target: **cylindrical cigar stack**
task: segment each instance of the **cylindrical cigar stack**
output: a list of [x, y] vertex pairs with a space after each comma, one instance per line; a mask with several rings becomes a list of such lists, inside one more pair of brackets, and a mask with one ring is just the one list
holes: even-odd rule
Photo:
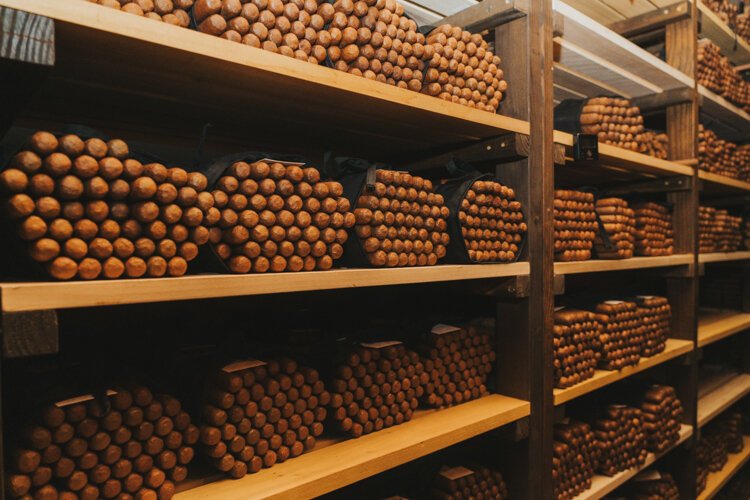
[[594, 204], [594, 197], [592, 193], [569, 190], [556, 190], [554, 202], [555, 257], [555, 261], [581, 261], [590, 259], [598, 226]]
[[697, 79], [699, 84], [720, 95], [740, 108], [747, 109], [750, 105], [750, 86], [733, 65], [729, 62], [728, 58], [722, 55], [719, 47], [708, 39], [701, 39], [698, 44], [697, 69]]
[[167, 395], [153, 395], [147, 387], [131, 384], [108, 397], [111, 408], [104, 408], [90, 397], [78, 398], [48, 406], [41, 412], [41, 419], [26, 430], [23, 447], [15, 450], [12, 465], [14, 472], [7, 476], [6, 490], [12, 498], [76, 498], [92, 500], [100, 498], [150, 498], [169, 499], [175, 494], [175, 484], [185, 479], [188, 471], [187, 466], [194, 456], [193, 447], [199, 436], [198, 428], [191, 424], [190, 416], [182, 410], [179, 400]]
[[186, 28], [190, 26], [190, 18], [188, 12], [192, 8], [194, 0], [88, 0], [88, 1], [133, 14], [179, 26]]
[[475, 262], [512, 262], [517, 258], [520, 244], [527, 229], [520, 201], [515, 200], [515, 193], [513, 189], [491, 180], [476, 180], [461, 202], [458, 216], [464, 240], [470, 259]]
[[343, 246], [348, 238], [347, 228], [354, 226], [354, 216], [350, 211], [349, 201], [343, 195], [343, 188], [339, 182], [322, 182], [317, 168], [262, 161], [251, 163], [239, 161], [231, 165], [218, 180], [211, 194], [212, 208], [203, 224], [208, 227], [209, 239], [215, 251], [231, 271], [236, 273], [328, 270], [343, 254]]
[[403, 172], [384, 170], [377, 170], [374, 189], [359, 196], [354, 214], [356, 221], [356, 233], [371, 265], [375, 267], [395, 267], [435, 265], [446, 253], [446, 247], [451, 240], [447, 230], [447, 219], [450, 214], [449, 209], [445, 206], [443, 196], [433, 192], [432, 181]]
[[725, 437], [727, 446], [728, 453], [740, 453], [743, 449], [744, 445], [743, 436], [743, 417], [742, 413], [735, 411], [729, 411], [721, 415], [716, 421], [716, 426]]
[[501, 500], [509, 497], [507, 486], [501, 473], [484, 466], [458, 467], [451, 467], [443, 466], [433, 484], [431, 498], [446, 500], [454, 500], [478, 498]]
[[496, 355], [494, 347], [494, 336], [487, 331], [480, 332], [474, 325], [463, 328], [452, 327], [445, 325], [436, 325], [418, 349], [424, 369], [430, 379], [424, 386], [423, 402], [433, 407], [447, 407], [481, 397], [488, 394], [487, 379], [492, 370]]
[[641, 410], [623, 405], [609, 405], [606, 410], [605, 418], [597, 419], [593, 425], [594, 433], [599, 454], [597, 466], [597, 471], [608, 476], [612, 476], [621, 471], [640, 466], [644, 463], [648, 452], [646, 448], [646, 435], [643, 428], [643, 418]]
[[723, 22], [730, 26], [734, 26], [739, 12], [739, 8], [737, 4], [730, 0], [702, 0], [702, 3], [709, 7], [712, 11], [716, 13]]
[[590, 488], [592, 479], [598, 458], [598, 454], [593, 433], [589, 424], [580, 422], [572, 422], [567, 424], [555, 424], [554, 429], [553, 456], [553, 466], [552, 470], [554, 490], [554, 498], [558, 500], [568, 500], [572, 499], [582, 492]]
[[728, 455], [726, 435], [722, 432], [714, 425], [710, 425], [702, 429], [701, 436], [696, 449], [696, 460], [699, 470], [704, 469], [708, 472], [716, 472], [722, 469], [728, 459]]
[[599, 367], [608, 370], [619, 370], [626, 366], [638, 364], [645, 341], [644, 335], [646, 330], [636, 303], [628, 301], [612, 300], [597, 304], [596, 308], [597, 318], [601, 325], [600, 333], [594, 343], [594, 348], [599, 354]]
[[[697, 469], [696, 476], [697, 474], [696, 483], [696, 497], [705, 490], [707, 484], [707, 480], [709, 472], [707, 468], [703, 467], [699, 461], [696, 468]], [[697, 456], [697, 450], [696, 453]]]
[[680, 421], [683, 411], [682, 406], [673, 387], [654, 385], [643, 396], [640, 406], [643, 418], [643, 429], [646, 435], [646, 446], [649, 451], [656, 453], [664, 451], [679, 440]]
[[627, 201], [619, 198], [603, 198], [596, 201], [596, 211], [602, 224], [601, 232], [596, 235], [595, 244], [597, 257], [601, 259], [624, 259], [633, 257], [635, 249], [636, 220], [634, 210], [629, 207]]
[[648, 130], [643, 132], [642, 137], [642, 142], [639, 146], [639, 152], [653, 157], [666, 160], [668, 156], [669, 136], [665, 133]]
[[438, 27], [428, 35], [425, 56], [429, 60], [425, 69], [423, 93], [468, 106], [495, 113], [508, 87], [503, 71], [500, 67], [501, 59], [493, 53], [487, 42], [478, 34], [473, 34], [458, 27], [445, 24]]
[[0, 174], [0, 185], [8, 198], [5, 205], [7, 213], [18, 222], [20, 237], [27, 242], [30, 256], [45, 266], [50, 276], [61, 281], [76, 278], [87, 280], [99, 278], [180, 276], [186, 273], [189, 262], [197, 256], [200, 246], [208, 240], [208, 230], [200, 226], [214, 201], [205, 191], [208, 179], [201, 173], [189, 173], [178, 167], [168, 168], [158, 163], [143, 164], [130, 156], [128, 144], [116, 138], [107, 142], [97, 138], [84, 140], [74, 135], [57, 136], [41, 130], [30, 137], [27, 149], [14, 156], [9, 167]]
[[716, 251], [717, 245], [717, 240], [716, 227], [714, 224], [714, 220], [716, 209], [712, 207], [703, 206], [699, 206], [698, 222], [699, 244], [699, 253], [711, 253]]
[[744, 180], [750, 179], [750, 149], [745, 145], [739, 146], [733, 142], [718, 138], [714, 132], [700, 124], [698, 138], [698, 152], [699, 168], [708, 172], [727, 177]]
[[727, 210], [716, 210], [715, 212], [712, 225], [714, 225], [716, 237], [716, 252], [734, 252], [739, 250], [742, 239], [741, 229], [742, 218], [730, 215]]
[[343, 364], [337, 366], [335, 376], [329, 385], [331, 392], [330, 410], [331, 416], [339, 430], [355, 438], [393, 426], [410, 420], [418, 405], [419, 398], [423, 396], [428, 377], [417, 353], [406, 349], [402, 344], [395, 342], [383, 342], [372, 344], [363, 344], [347, 353]]
[[608, 97], [596, 97], [588, 100], [582, 108], [580, 117], [581, 131], [586, 134], [596, 134], [600, 142], [635, 151], [639, 151], [644, 141], [644, 121], [639, 108], [631, 105], [628, 99]]
[[598, 361], [599, 354], [594, 349], [594, 343], [600, 334], [601, 326], [597, 319], [597, 315], [588, 311], [569, 309], [565, 309], [554, 312], [554, 360], [555, 388], [567, 388], [593, 377]]
[[200, 428], [201, 450], [214, 467], [235, 479], [296, 457], [313, 448], [324, 429], [323, 423], [327, 416], [326, 406], [331, 402], [331, 397], [317, 371], [311, 368], [301, 367], [292, 359], [282, 358], [265, 363], [254, 360], [242, 361], [228, 365], [217, 371], [207, 392], [206, 401], [202, 408], [202, 422]]
[[[625, 489], [627, 492], [627, 498], [635, 500], [679, 500], [679, 490], [675, 481], [671, 474], [663, 472], [653, 471], [648, 470], [643, 474], [647, 477], [642, 478], [637, 476], [627, 483]], [[652, 477], [655, 472], [656, 477]]]
[[635, 236], [635, 255], [642, 256], [668, 256], [673, 254], [674, 244], [674, 236], [671, 211], [666, 206], [651, 202], [642, 202], [634, 205], [636, 227]]
[[732, 158], [733, 164], [736, 165], [738, 172], [738, 178], [746, 182], [750, 181], [750, 144], [745, 144], [741, 145], [737, 145]]
[[745, 250], [750, 250], [750, 218], [746, 218], [743, 223], [742, 228], [742, 233], [743, 241], [742, 245]]
[[645, 326], [645, 331], [644, 336], [645, 340], [641, 355], [644, 357], [651, 357], [663, 351], [670, 331], [671, 307], [666, 297], [650, 296], [639, 296], [634, 299], [638, 307], [638, 310], [641, 320]]

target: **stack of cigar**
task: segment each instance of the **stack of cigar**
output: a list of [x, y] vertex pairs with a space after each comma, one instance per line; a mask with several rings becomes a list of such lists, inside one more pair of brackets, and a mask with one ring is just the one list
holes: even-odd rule
[[202, 422], [200, 428], [201, 450], [213, 467], [233, 478], [239, 478], [300, 455], [315, 446], [316, 440], [323, 432], [323, 423], [327, 416], [326, 407], [332, 399], [317, 371], [311, 368], [301, 367], [292, 359], [282, 358], [265, 363], [255, 360], [240, 361], [226, 366], [214, 373], [202, 407]]
[[428, 61], [425, 71], [425, 84], [422, 91], [427, 94], [464, 105], [494, 113], [497, 109], [508, 87], [503, 71], [500, 67], [501, 59], [494, 54], [489, 45], [480, 34], [473, 34], [458, 27], [446, 24], [438, 27], [428, 34], [425, 55]]
[[748, 155], [749, 151], [747, 145], [739, 146], [733, 142], [721, 139], [710, 129], [705, 129], [701, 123], [699, 127], [698, 142], [698, 152], [699, 168], [708, 172], [727, 177], [744, 180], [750, 179], [750, 172], [748, 172]]
[[447, 219], [450, 214], [449, 209], [445, 206], [443, 196], [433, 192], [433, 185], [431, 181], [408, 173], [386, 170], [377, 170], [376, 177], [377, 181], [372, 192], [363, 193], [358, 199], [354, 213], [356, 220], [356, 232], [369, 261], [373, 267], [395, 267], [435, 265], [446, 253], [446, 247], [451, 240], [447, 229]]
[[641, 410], [623, 405], [609, 405], [606, 410], [604, 418], [597, 419], [594, 424], [595, 445], [598, 449], [599, 455], [597, 470], [604, 475], [612, 476], [621, 471], [641, 466], [645, 461], [648, 452], [646, 448], [646, 434], [643, 428], [643, 416]]
[[193, 6], [194, 0], [87, 0], [90, 2], [95, 3], [122, 11], [179, 26], [186, 28], [190, 26], [190, 17], [188, 13]]
[[581, 131], [586, 134], [596, 134], [600, 142], [635, 151], [639, 151], [644, 141], [644, 121], [639, 108], [631, 105], [628, 99], [608, 97], [596, 97], [588, 100], [582, 108], [580, 118]]
[[719, 47], [708, 39], [701, 39], [698, 44], [698, 54], [697, 79], [699, 83], [715, 93], [720, 95], [739, 107], [745, 109], [750, 108], [750, 86], [733, 65], [729, 62], [728, 58], [722, 55]]
[[464, 240], [470, 259], [475, 262], [512, 262], [517, 258], [523, 237], [527, 229], [520, 201], [515, 200], [515, 193], [513, 189], [491, 180], [476, 180], [461, 201], [458, 216]]
[[742, 218], [737, 216], [730, 215], [727, 210], [719, 210], [717, 209], [714, 214], [712, 224], [715, 229], [716, 241], [716, 252], [734, 252], [739, 250], [742, 239], [741, 229]]
[[722, 469], [728, 459], [727, 441], [726, 436], [719, 428], [714, 425], [710, 425], [702, 429], [701, 436], [696, 449], [696, 460], [699, 471], [704, 470], [708, 472], [716, 472]]
[[728, 453], [740, 453], [743, 449], [744, 445], [743, 436], [743, 414], [737, 411], [728, 411], [721, 415], [716, 421], [716, 425], [719, 431], [725, 436]]
[[663, 351], [670, 331], [671, 307], [666, 297], [650, 296], [639, 296], [634, 299], [637, 305], [641, 320], [645, 326], [645, 342], [641, 354], [644, 357], [651, 357]]
[[668, 256], [673, 254], [674, 244], [674, 236], [671, 211], [666, 206], [651, 202], [642, 202], [634, 205], [636, 226], [635, 237], [635, 255], [642, 256]]
[[98, 138], [82, 139], [75, 135], [56, 136], [40, 130], [31, 136], [26, 149], [15, 155], [10, 164], [0, 175], [0, 186], [7, 197], [6, 212], [18, 222], [19, 236], [27, 242], [30, 256], [45, 266], [50, 276], [62, 280], [77, 278], [88, 280], [99, 278], [180, 276], [186, 273], [189, 261], [196, 257], [200, 246], [208, 241], [208, 230], [200, 225], [211, 214], [212, 198], [206, 191], [207, 179], [202, 173], [189, 173], [178, 167], [168, 168], [158, 163], [143, 164], [132, 157], [127, 144], [118, 138], [106, 142]]
[[739, 5], [730, 0], [702, 0], [702, 3], [709, 7], [709, 9], [716, 13], [721, 20], [728, 25], [731, 26], [735, 25], [739, 11]]
[[15, 449], [10, 467], [14, 471], [7, 476], [6, 490], [12, 498], [80, 498], [85, 499], [108, 498], [171, 498], [175, 491], [175, 484], [186, 479], [188, 466], [194, 455], [192, 446], [198, 441], [199, 433], [177, 399], [167, 395], [153, 395], [148, 388], [135, 384], [128, 384], [108, 393], [107, 401], [101, 403], [90, 396], [78, 397], [51, 405], [43, 409], [39, 422], [30, 425], [24, 434], [22, 447]]
[[558, 500], [570, 500], [591, 487], [592, 479], [598, 458], [598, 453], [593, 433], [589, 424], [580, 422], [573, 422], [566, 424], [558, 424], [554, 425], [553, 466], [552, 471], [554, 490], [554, 498]]
[[736, 17], [735, 21], [733, 25], [733, 29], [735, 33], [746, 41], [750, 41], [750, 14], [746, 11]]
[[649, 130], [642, 133], [642, 142], [639, 146], [639, 152], [650, 156], [665, 160], [668, 158], [669, 142], [669, 138], [667, 134], [663, 132], [657, 132]]
[[347, 229], [354, 225], [354, 215], [349, 211], [350, 203], [344, 196], [341, 183], [320, 181], [320, 172], [315, 168], [269, 161], [257, 161], [253, 163], [239, 161], [231, 165], [218, 180], [212, 194], [213, 209], [204, 222], [215, 250], [231, 271], [236, 273], [328, 270], [343, 254], [343, 246], [348, 238]]
[[737, 167], [738, 171], [738, 178], [746, 182], [750, 180], [750, 144], [736, 145], [732, 160]]
[[705, 489], [707, 485], [707, 480], [709, 472], [707, 468], [703, 467], [699, 461], [696, 468], [696, 497], [702, 493]]
[[661, 386], [655, 385], [645, 392], [640, 406], [643, 418], [643, 429], [646, 435], [646, 446], [649, 451], [656, 453], [664, 451], [679, 440], [680, 421], [683, 411], [681, 403], [677, 396], [674, 388], [670, 386]]
[[432, 490], [432, 498], [447, 500], [477, 498], [501, 500], [509, 497], [507, 486], [500, 472], [484, 466], [477, 466], [465, 467], [461, 466], [451, 467], [443, 466], [434, 482]]
[[406, 349], [399, 341], [362, 344], [348, 351], [344, 357], [344, 362], [336, 367], [335, 377], [329, 385], [331, 392], [330, 410], [332, 419], [339, 430], [355, 438], [367, 434], [409, 421], [418, 405], [419, 400], [424, 394], [424, 386], [429, 378], [417, 353]]
[[670, 473], [648, 470], [641, 475], [637, 476], [628, 482], [624, 489], [627, 493], [627, 498], [635, 500], [679, 500], [679, 490], [675, 481]]
[[699, 236], [699, 253], [711, 253], [716, 251], [717, 245], [717, 237], [716, 230], [717, 228], [714, 224], [714, 218], [716, 211], [714, 207], [699, 206], [698, 230]]
[[577, 384], [593, 376], [598, 362], [598, 353], [594, 349], [594, 343], [600, 334], [601, 326], [593, 312], [571, 309], [564, 309], [554, 312], [554, 337], [553, 341], [554, 351], [554, 366], [555, 388], [566, 388]]
[[592, 193], [568, 190], [556, 190], [554, 202], [555, 257], [556, 261], [579, 261], [591, 259], [591, 253], [598, 228], [598, 224], [594, 207], [594, 197]]
[[634, 365], [639, 362], [645, 340], [644, 336], [646, 331], [641, 315], [635, 302], [616, 300], [609, 300], [596, 305], [597, 318], [601, 325], [600, 333], [594, 343], [594, 348], [599, 354], [599, 367], [608, 370], [619, 370], [626, 366]]
[[602, 231], [596, 235], [595, 244], [597, 255], [600, 259], [622, 259], [634, 257], [635, 243], [636, 226], [635, 213], [628, 205], [627, 201], [619, 198], [604, 198], [596, 201], [596, 211], [602, 224]]
[[750, 217], [743, 222], [742, 228], [743, 246], [744, 249], [750, 250]]

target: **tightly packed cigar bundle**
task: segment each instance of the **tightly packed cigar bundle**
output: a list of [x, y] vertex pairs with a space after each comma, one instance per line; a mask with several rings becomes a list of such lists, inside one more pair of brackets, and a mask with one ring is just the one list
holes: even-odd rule
[[578, 261], [589, 260], [598, 229], [598, 224], [595, 210], [593, 194], [579, 191], [567, 190], [556, 190], [554, 202], [555, 261]]
[[641, 137], [642, 141], [639, 145], [638, 152], [657, 158], [666, 160], [668, 158], [669, 142], [669, 138], [667, 134], [663, 132], [658, 132], [647, 130], [642, 133]]
[[599, 354], [599, 367], [608, 370], [618, 370], [638, 363], [645, 343], [646, 327], [636, 302], [613, 300], [602, 302], [596, 306], [597, 319], [601, 325], [600, 333], [594, 343], [594, 348]]
[[698, 463], [697, 468], [696, 476], [697, 474], [696, 483], [696, 496], [697, 496], [704, 491], [707, 485], [707, 480], [709, 472], [707, 468], [705, 468]]
[[477, 180], [467, 192], [461, 203], [458, 215], [464, 240], [470, 259], [475, 262], [512, 262], [517, 258], [523, 237], [527, 229], [520, 201], [515, 200], [515, 193], [513, 189], [491, 180]]
[[723, 414], [717, 419], [715, 424], [720, 432], [725, 436], [727, 451], [730, 453], [740, 453], [743, 449], [744, 445], [743, 436], [743, 414], [737, 411], [728, 411]]
[[425, 55], [429, 60], [425, 71], [425, 83], [423, 93], [471, 107], [495, 113], [508, 87], [503, 71], [500, 67], [501, 59], [493, 53], [487, 42], [478, 34], [473, 34], [458, 27], [445, 24], [438, 27], [427, 36]]
[[349, 201], [343, 195], [343, 188], [339, 182], [322, 182], [318, 169], [269, 161], [257, 161], [253, 163], [239, 161], [232, 164], [217, 182], [212, 194], [213, 205], [204, 222], [208, 229], [210, 241], [218, 255], [233, 273], [328, 270], [343, 254], [343, 246], [348, 238], [347, 228], [354, 226], [354, 216], [350, 211]]
[[673, 254], [674, 244], [674, 236], [671, 211], [666, 206], [652, 202], [642, 202], [634, 205], [636, 231], [635, 232], [635, 255], [642, 256], [668, 256]]
[[743, 240], [742, 245], [744, 249], [750, 249], [750, 219], [746, 219], [743, 223], [742, 228], [742, 234]]
[[91, 500], [102, 498], [149, 498], [169, 499], [175, 494], [175, 485], [186, 478], [188, 471], [187, 467], [194, 455], [193, 446], [198, 440], [199, 432], [177, 399], [167, 395], [153, 395], [149, 388], [129, 383], [107, 397], [110, 408], [106, 408], [90, 396], [77, 398], [48, 406], [42, 410], [40, 419], [25, 430], [23, 447], [14, 450], [11, 468], [15, 471], [7, 476], [6, 490], [12, 498], [77, 498]]
[[635, 249], [636, 219], [634, 210], [628, 206], [627, 201], [619, 198], [603, 198], [596, 201], [595, 208], [602, 226], [602, 232], [596, 234], [595, 245], [598, 259], [623, 259], [633, 257]]
[[715, 425], [710, 425], [702, 429], [701, 436], [696, 449], [696, 460], [699, 471], [704, 470], [708, 472], [716, 472], [722, 469], [728, 459], [728, 455], [726, 435]]
[[683, 408], [677, 396], [674, 388], [670, 386], [662, 386], [654, 385], [643, 396], [640, 407], [642, 412], [643, 422], [643, 429], [646, 435], [646, 447], [650, 452], [659, 453], [664, 451], [679, 440], [680, 420], [683, 412]]
[[454, 500], [480, 498], [499, 500], [503, 500], [509, 497], [507, 486], [500, 472], [483, 466], [462, 467], [464, 466], [451, 467], [443, 466], [435, 481], [432, 490], [432, 498], [444, 500]]
[[697, 76], [698, 83], [726, 99], [739, 107], [747, 110], [750, 106], [750, 86], [726, 57], [722, 55], [719, 47], [708, 39], [702, 39], [698, 41]]
[[296, 457], [315, 446], [316, 440], [323, 432], [327, 411], [326, 406], [331, 403], [331, 397], [315, 369], [299, 366], [293, 359], [282, 358], [265, 363], [251, 360], [229, 364], [215, 373], [202, 408], [202, 422], [200, 428], [200, 448], [213, 467], [235, 479]]
[[555, 424], [554, 429], [553, 456], [553, 466], [552, 470], [554, 490], [554, 497], [558, 500], [570, 500], [591, 487], [594, 470], [598, 461], [598, 450], [595, 444], [594, 433], [588, 423], [572, 422], [567, 424]]
[[679, 500], [679, 490], [675, 481], [671, 474], [663, 472], [653, 471], [649, 470], [629, 481], [624, 489], [627, 493], [627, 498], [635, 500]]
[[714, 219], [716, 212], [716, 208], [704, 206], [699, 206], [698, 223], [699, 245], [699, 253], [711, 253], [716, 251], [717, 245], [717, 241], [716, 226], [714, 226]]
[[608, 97], [596, 97], [588, 100], [582, 108], [580, 117], [581, 133], [597, 135], [600, 142], [635, 151], [640, 151], [645, 141], [644, 134], [644, 121], [639, 108], [631, 105], [628, 99]]
[[599, 353], [594, 350], [594, 345], [601, 332], [601, 327], [596, 314], [588, 311], [569, 309], [565, 309], [554, 312], [554, 336], [553, 340], [554, 352], [554, 366], [555, 388], [567, 388], [593, 377], [598, 361]]
[[355, 438], [411, 420], [420, 398], [424, 395], [424, 386], [428, 380], [428, 375], [417, 353], [406, 349], [400, 342], [382, 342], [371, 344], [363, 344], [350, 350], [345, 356], [345, 361], [336, 367], [336, 375], [329, 385], [331, 396], [330, 406], [331, 418], [339, 430]]
[[192, 8], [194, 0], [87, 0], [90, 2], [95, 3], [122, 11], [179, 26], [186, 28], [190, 26], [190, 18], [188, 12]]
[[711, 130], [700, 124], [698, 136], [698, 152], [699, 168], [711, 173], [745, 181], [750, 180], [750, 145], [739, 145], [727, 140], [721, 139]]
[[660, 353], [665, 349], [666, 342], [670, 331], [671, 307], [666, 297], [650, 296], [639, 296], [634, 299], [638, 307], [638, 312], [641, 320], [645, 326], [645, 331], [644, 335], [645, 341], [641, 354], [644, 357], [650, 357]]
[[739, 250], [742, 239], [741, 230], [742, 218], [737, 216], [730, 215], [727, 210], [717, 210], [714, 215], [712, 223], [715, 231], [716, 243], [716, 252], [734, 252]]
[[40, 130], [31, 136], [26, 149], [15, 155], [10, 164], [0, 175], [0, 184], [6, 196], [6, 212], [18, 222], [18, 234], [27, 244], [30, 257], [45, 266], [49, 275], [58, 280], [77, 278], [88, 280], [99, 278], [180, 276], [186, 273], [189, 262], [197, 256], [200, 246], [208, 241], [209, 231], [200, 225], [210, 213], [213, 199], [206, 191], [207, 179], [202, 173], [189, 173], [178, 167], [168, 168], [158, 163], [143, 164], [131, 156], [127, 144], [118, 138], [106, 142], [97, 138], [83, 140], [75, 135], [56, 136]]
[[447, 219], [450, 214], [449, 209], [445, 206], [443, 196], [433, 192], [433, 185], [431, 181], [408, 173], [386, 170], [376, 170], [376, 181], [373, 191], [363, 193], [358, 199], [354, 213], [356, 221], [356, 233], [371, 265], [375, 267], [394, 267], [434, 265], [445, 256], [450, 237], [447, 231]]
[[721, 20], [731, 27], [736, 24], [739, 13], [739, 5], [730, 0], [702, 0], [702, 3], [709, 7], [709, 9], [716, 13]]
[[429, 380], [424, 386], [424, 394], [420, 400], [432, 407], [447, 407], [481, 397], [488, 394], [487, 385], [488, 376], [491, 372], [496, 357], [493, 332], [489, 329], [480, 329], [474, 326], [460, 328], [447, 325], [436, 325], [417, 349]]
[[643, 428], [643, 416], [641, 410], [623, 405], [609, 405], [606, 410], [604, 418], [597, 419], [593, 426], [598, 454], [597, 471], [610, 477], [621, 471], [641, 466], [645, 461], [648, 452], [646, 448], [646, 434]]

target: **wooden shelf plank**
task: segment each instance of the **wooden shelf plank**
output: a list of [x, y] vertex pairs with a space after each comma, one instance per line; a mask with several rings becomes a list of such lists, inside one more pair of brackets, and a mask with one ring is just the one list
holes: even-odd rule
[[750, 313], [743, 313], [735, 311], [703, 311], [699, 314], [698, 323], [698, 347], [700, 348], [745, 330], [750, 329]]
[[[733, 404], [750, 392], [750, 374], [742, 374], [736, 375], [709, 392], [699, 396], [698, 407], [698, 414], [697, 419], [699, 427], [701, 427], [728, 408]], [[702, 392], [699, 387], [699, 394]]]
[[678, 254], [676, 255], [661, 257], [634, 257], [629, 259], [615, 260], [592, 260], [576, 262], [555, 262], [554, 267], [554, 271], [556, 275], [574, 274], [641, 269], [687, 265], [693, 263], [693, 256], [690, 254]]
[[641, 358], [640, 362], [636, 365], [628, 367], [618, 371], [597, 370], [592, 378], [566, 389], [554, 389], [554, 405], [560, 405], [613, 383], [631, 376], [638, 373], [687, 353], [693, 350], [693, 341], [677, 339], [668, 339], [666, 345], [665, 350], [661, 353], [648, 358]]
[[11, 312], [156, 302], [310, 291], [465, 280], [488, 279], [530, 274], [528, 261], [508, 264], [466, 265], [448, 265], [425, 267], [379, 269], [342, 269], [314, 272], [236, 275], [196, 275], [173, 278], [141, 279], [105, 281], [0, 283], [0, 303], [4, 312]]
[[349, 439], [288, 461], [239, 480], [226, 479], [179, 493], [175, 498], [179, 500], [218, 498], [224, 500], [262, 498], [313, 498], [395, 467], [530, 415], [530, 406], [527, 402], [499, 395], [491, 395], [486, 397], [450, 408], [417, 416], [410, 422], [355, 439]]
[[698, 500], [709, 500], [715, 496], [725, 485], [742, 467], [750, 458], [750, 436], [743, 436], [743, 450], [739, 453], [728, 455], [728, 460], [724, 467], [719, 471], [713, 473], [709, 473], [707, 480], [706, 487], [702, 493], [698, 496]]
[[699, 263], [729, 262], [750, 259], [750, 251], [738, 251], [736, 252], [720, 252], [699, 254]]
[[720, 47], [722, 54], [728, 58], [733, 64], [738, 65], [750, 63], [750, 45], [742, 38], [736, 35], [728, 25], [723, 21], [707, 6], [701, 0], [696, 4], [699, 12], [699, 35], [703, 38], [707, 38]]
[[736, 141], [744, 140], [750, 133], [750, 115], [746, 112], [708, 89], [702, 85], [698, 85], [698, 90], [700, 101], [700, 109], [702, 114], [709, 118], [709, 128], [715, 129], [718, 135], [725, 139]]
[[700, 170], [698, 174], [701, 181], [703, 181], [702, 191], [708, 194], [745, 193], [750, 192], [750, 183], [724, 176]]
[[684, 442], [692, 435], [693, 431], [692, 427], [688, 425], [682, 425], [680, 431], [680, 436], [678, 442], [668, 449], [659, 454], [649, 453], [643, 465], [639, 467], [623, 471], [611, 477], [596, 474], [592, 480], [592, 487], [575, 497], [576, 500], [597, 500], [603, 498], [610, 493], [634, 477], [641, 471], [649, 467], [660, 458]]

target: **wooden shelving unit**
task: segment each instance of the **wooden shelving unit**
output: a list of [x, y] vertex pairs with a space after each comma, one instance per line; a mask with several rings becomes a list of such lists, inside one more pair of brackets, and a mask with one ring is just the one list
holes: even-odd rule
[[698, 335], [698, 348], [700, 348], [746, 330], [750, 328], [750, 313], [744, 313], [733, 311], [704, 311], [699, 314]]
[[699, 254], [699, 263], [714, 263], [727, 262], [740, 261], [750, 259], [750, 251], [739, 251], [735, 252], [719, 252], [715, 253]]
[[707, 6], [703, 2], [698, 2], [697, 6], [699, 13], [700, 36], [709, 39], [720, 47], [722, 54], [726, 56], [730, 61], [736, 65], [741, 65], [750, 63], [750, 45], [742, 38], [737, 36], [725, 22]]
[[702, 493], [698, 496], [698, 500], [709, 500], [715, 496], [721, 489], [742, 467], [750, 458], [750, 437], [744, 435], [743, 440], [743, 450], [739, 453], [733, 454], [729, 454], [728, 460], [724, 467], [719, 471], [709, 474], [707, 480], [706, 487]]
[[687, 254], [679, 254], [665, 257], [634, 257], [629, 259], [615, 260], [592, 260], [576, 262], [556, 262], [554, 266], [555, 274], [560, 275], [630, 270], [689, 265], [693, 262], [693, 255]]
[[725, 376], [721, 382], [709, 381], [703, 381], [701, 386], [712, 388], [704, 392], [699, 388], [698, 414], [697, 419], [699, 428], [701, 427], [728, 408], [733, 404], [750, 392], [750, 374], [745, 373]]
[[698, 174], [699, 178], [703, 183], [703, 191], [708, 194], [745, 194], [750, 192], [750, 183], [728, 177], [715, 174], [700, 170]]

